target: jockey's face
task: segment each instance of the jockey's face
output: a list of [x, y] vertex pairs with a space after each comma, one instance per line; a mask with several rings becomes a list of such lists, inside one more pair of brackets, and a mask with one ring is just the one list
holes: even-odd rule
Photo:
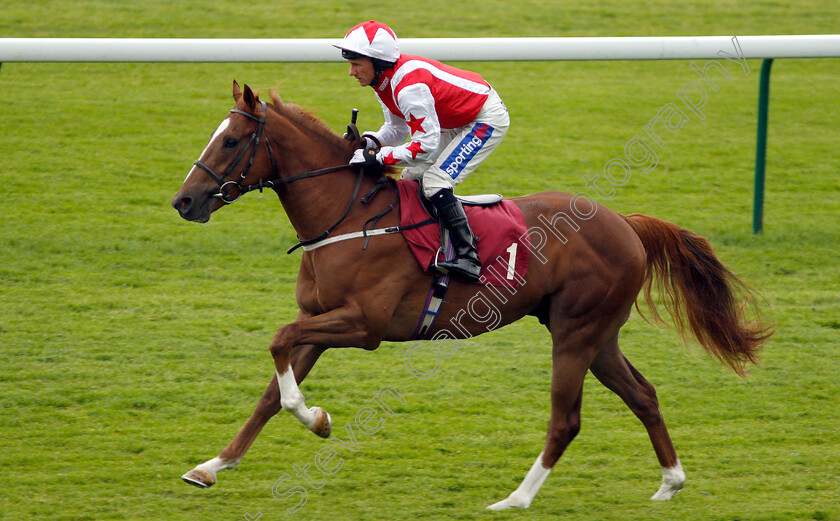
[[357, 79], [361, 87], [362, 86], [369, 86], [372, 82], [375, 76], [375, 72], [372, 60], [366, 57], [349, 59], [348, 61], [350, 65], [349, 75]]

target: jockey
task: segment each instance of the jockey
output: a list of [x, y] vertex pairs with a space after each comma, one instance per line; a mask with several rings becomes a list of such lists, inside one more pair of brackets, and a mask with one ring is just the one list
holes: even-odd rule
[[510, 125], [507, 109], [494, 89], [477, 73], [458, 69], [424, 57], [400, 54], [396, 34], [386, 25], [372, 20], [357, 25], [346, 34], [339, 48], [350, 64], [349, 75], [355, 77], [360, 85], [373, 88], [382, 106], [385, 122], [378, 131], [364, 133], [365, 147], [356, 151], [351, 164], [375, 164], [403, 166], [402, 177], [422, 182], [424, 195], [437, 209], [442, 225], [448, 230], [457, 258], [437, 266], [473, 282], [478, 280], [481, 267], [473, 235], [460, 202], [453, 194], [453, 189], [480, 165], [500, 143]]

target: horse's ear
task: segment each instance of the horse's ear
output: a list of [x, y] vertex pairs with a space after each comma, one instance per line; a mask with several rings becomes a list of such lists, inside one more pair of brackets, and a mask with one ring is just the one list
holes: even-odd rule
[[247, 84], [245, 84], [244, 89], [243, 95], [243, 99], [248, 108], [253, 111], [256, 109], [256, 106], [259, 101], [258, 95], [255, 94]]
[[278, 107], [282, 105], [284, 103], [283, 102], [278, 93], [276, 87], [269, 89], [269, 94], [273, 104]]
[[236, 102], [243, 96], [238, 83], [235, 79], [233, 82], [233, 97]]

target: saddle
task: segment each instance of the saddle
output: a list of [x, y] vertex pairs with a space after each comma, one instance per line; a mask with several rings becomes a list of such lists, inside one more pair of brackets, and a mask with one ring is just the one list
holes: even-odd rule
[[[477, 247], [482, 266], [480, 284], [511, 288], [516, 288], [523, 284], [530, 254], [530, 244], [523, 214], [516, 204], [498, 194], [485, 194], [458, 198], [464, 206], [465, 214], [477, 239]], [[402, 233], [422, 270], [433, 271], [434, 262], [443, 260], [447, 250], [441, 243], [441, 228], [438, 223], [435, 209], [422, 193], [418, 182], [400, 178], [396, 182], [400, 198], [400, 225]]]
[[[470, 206], [489, 207], [503, 202], [503, 195], [497, 194], [484, 194], [465, 196], [454, 195], [460, 201], [464, 207]], [[425, 195], [423, 191], [422, 183], [418, 183], [417, 194], [419, 200], [428, 214], [432, 217], [438, 220], [437, 210]]]

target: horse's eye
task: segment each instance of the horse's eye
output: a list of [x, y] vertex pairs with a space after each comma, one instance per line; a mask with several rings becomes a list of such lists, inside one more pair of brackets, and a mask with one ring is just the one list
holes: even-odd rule
[[240, 141], [236, 139], [231, 137], [227, 137], [229, 138], [225, 138], [223, 146], [225, 147], [223, 148], [233, 148], [237, 146], [239, 142]]

